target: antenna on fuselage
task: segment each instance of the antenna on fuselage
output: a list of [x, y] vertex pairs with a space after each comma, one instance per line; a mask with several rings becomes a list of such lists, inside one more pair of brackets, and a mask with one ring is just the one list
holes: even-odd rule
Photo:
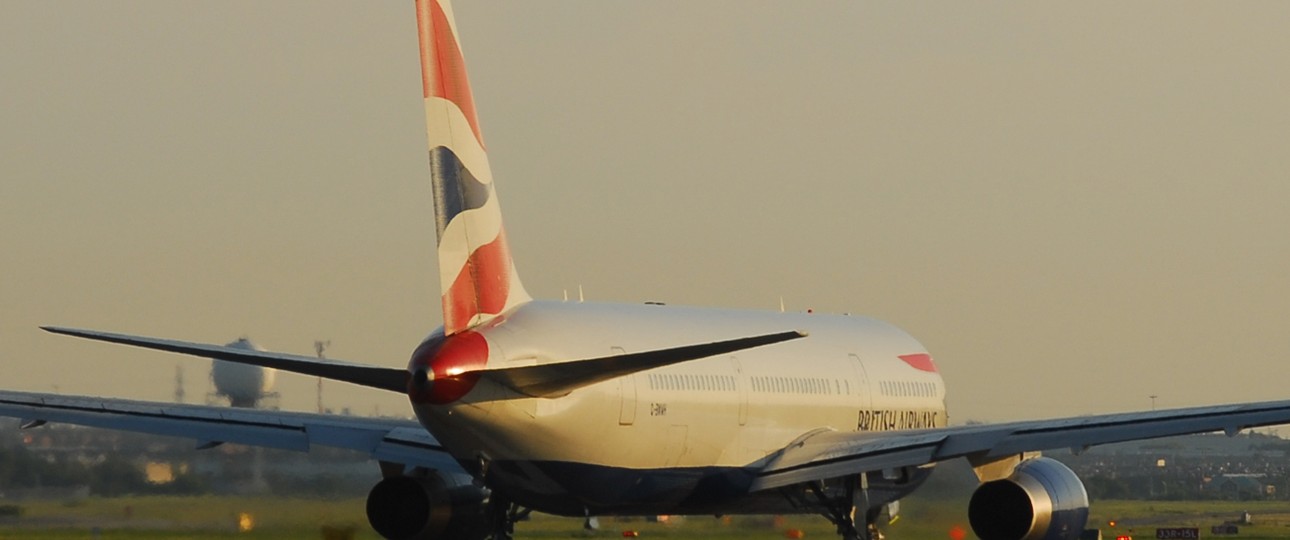
[[585, 300], [582, 284], [579, 284], [578, 289], [578, 302], [582, 304]]
[[174, 403], [183, 403], [183, 366], [178, 364], [174, 366]]
[[[319, 414], [324, 413], [323, 396], [323, 378], [319, 376], [317, 380], [316, 397], [316, 407]], [[314, 348], [318, 359], [325, 359], [325, 351], [330, 345], [330, 340], [314, 340]]]

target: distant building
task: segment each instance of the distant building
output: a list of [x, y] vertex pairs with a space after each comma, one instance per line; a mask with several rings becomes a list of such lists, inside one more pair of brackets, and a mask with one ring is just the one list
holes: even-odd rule
[[1225, 474], [1217, 477], [1211, 478], [1202, 484], [1202, 492], [1212, 497], [1230, 500], [1250, 500], [1276, 497], [1276, 485], [1269, 483], [1265, 474]]

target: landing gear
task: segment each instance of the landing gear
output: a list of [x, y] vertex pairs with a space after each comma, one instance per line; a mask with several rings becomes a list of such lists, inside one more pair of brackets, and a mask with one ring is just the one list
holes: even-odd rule
[[515, 522], [526, 518], [531, 513], [530, 509], [524, 508], [512, 503], [494, 492], [490, 497], [486, 509], [486, 516], [489, 526], [489, 540], [513, 540]]
[[821, 486], [817, 484], [811, 486], [811, 490], [824, 507], [823, 515], [836, 525], [838, 533], [843, 540], [880, 540], [881, 536], [874, 524], [881, 508], [870, 508], [868, 478], [865, 473], [846, 480], [844, 496], [832, 498], [826, 497]]

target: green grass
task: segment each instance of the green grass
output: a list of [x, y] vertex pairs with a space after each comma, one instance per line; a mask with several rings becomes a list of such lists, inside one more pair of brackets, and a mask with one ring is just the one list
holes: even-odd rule
[[[21, 506], [21, 517], [0, 517], [0, 540], [14, 538], [56, 539], [95, 538], [91, 532], [97, 528], [101, 539], [305, 539], [322, 539], [324, 526], [353, 530], [355, 539], [377, 539], [365, 523], [363, 499], [333, 501], [263, 497], [204, 497], [147, 497], [91, 498], [73, 502], [45, 501], [5, 502]], [[539, 515], [517, 526], [517, 539], [586, 538], [622, 538], [622, 530], [638, 530], [640, 538], [769, 540], [786, 538], [787, 529], [801, 529], [807, 539], [836, 539], [831, 525], [818, 516], [788, 516], [778, 521], [768, 517], [734, 517], [722, 520], [707, 516], [692, 516], [673, 523], [654, 523], [639, 519], [600, 518], [600, 531], [583, 531], [580, 520]], [[1241, 527], [1241, 540], [1290, 540], [1290, 504], [1283, 502], [1190, 502], [1099, 501], [1094, 504], [1090, 524], [1102, 528], [1107, 539], [1128, 532], [1138, 539], [1153, 538], [1156, 526], [1190, 526], [1202, 528], [1203, 537], [1208, 537], [1209, 527], [1249, 511], [1254, 515], [1255, 525]], [[914, 498], [904, 502], [900, 521], [885, 528], [889, 540], [948, 539], [951, 526], [966, 527], [965, 501]], [[256, 524], [250, 532], [236, 532], [239, 514], [248, 513]], [[1113, 518], [1119, 523], [1113, 530], [1105, 524]]]
[[[1237, 520], [1243, 511], [1249, 511], [1253, 516], [1254, 525], [1239, 525], [1240, 533], [1236, 538], [1243, 540], [1257, 540], [1290, 539], [1290, 503], [1283, 501], [1097, 501], [1092, 507], [1090, 523], [1102, 528], [1105, 536], [1115, 537], [1109, 534], [1112, 530], [1133, 535], [1135, 539], [1154, 538], [1156, 527], [1195, 527], [1201, 529], [1202, 537], [1210, 539], [1210, 527], [1231, 520]], [[1117, 521], [1117, 526], [1113, 529], [1106, 524], [1113, 519]]]
[[[321, 538], [323, 527], [356, 530], [355, 539], [380, 538], [367, 527], [363, 499], [333, 501], [260, 497], [203, 496], [199, 497], [150, 497], [90, 498], [72, 502], [46, 501], [24, 501], [16, 504], [22, 507], [22, 516], [16, 519], [0, 519], [0, 538], [91, 538], [91, 532], [97, 528], [102, 538], [178, 538], [183, 539], [240, 538], [248, 540], [262, 538]], [[248, 514], [254, 526], [247, 532], [238, 532], [239, 517]]]

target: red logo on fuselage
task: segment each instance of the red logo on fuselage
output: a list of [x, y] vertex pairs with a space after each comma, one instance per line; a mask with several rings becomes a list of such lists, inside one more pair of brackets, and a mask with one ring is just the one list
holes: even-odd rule
[[926, 353], [899, 355], [898, 358], [905, 362], [916, 369], [923, 371], [936, 373], [938, 370], [933, 361], [931, 355]]

